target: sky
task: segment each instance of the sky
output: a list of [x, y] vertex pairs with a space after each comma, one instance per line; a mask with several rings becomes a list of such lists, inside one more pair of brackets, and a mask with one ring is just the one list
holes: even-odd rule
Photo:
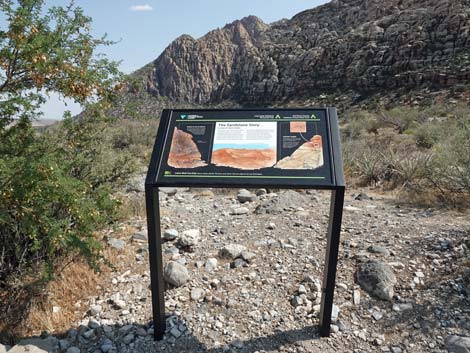
[[[111, 47], [102, 48], [101, 52], [105, 53], [111, 60], [122, 61], [120, 68], [123, 72], [130, 73], [156, 59], [160, 54], [174, 39], [183, 34], [188, 34], [196, 38], [200, 37], [211, 30], [222, 27], [226, 24], [250, 15], [254, 15], [269, 23], [285, 18], [290, 18], [299, 12], [326, 3], [326, 0], [238, 0], [234, 1], [212, 0], [75, 0], [76, 5], [82, 7], [85, 14], [93, 18], [93, 32], [96, 37], [107, 33], [108, 39], [119, 42]], [[60, 101], [57, 95], [51, 95], [47, 103], [43, 106], [44, 118], [59, 119], [66, 108], [75, 114], [81, 111], [80, 106], [69, 102], [65, 107], [64, 102]], [[46, 0], [46, 5], [66, 5], [69, 1], [59, 0]]]

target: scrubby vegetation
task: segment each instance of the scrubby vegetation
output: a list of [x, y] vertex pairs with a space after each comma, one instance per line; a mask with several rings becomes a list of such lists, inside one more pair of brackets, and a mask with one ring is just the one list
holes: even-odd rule
[[[0, 15], [6, 19], [7, 27], [0, 29], [0, 309], [0, 331], [6, 323], [11, 330], [27, 311], [30, 298], [36, 296], [57, 271], [68, 262], [81, 259], [97, 270], [102, 259], [99, 240], [95, 237], [98, 230], [113, 223], [117, 219], [119, 202], [110, 191], [123, 183], [136, 170], [132, 153], [124, 145], [117, 148], [115, 136], [109, 133], [110, 123], [102, 112], [109, 107], [122, 79], [115, 63], [95, 54], [98, 46], [113, 44], [104, 38], [94, 38], [91, 34], [91, 19], [71, 2], [68, 6], [45, 8], [43, 1], [36, 0], [0, 2]], [[31, 121], [40, 116], [38, 108], [52, 90], [89, 108], [89, 115], [78, 120], [69, 117], [56, 128], [40, 134], [32, 128]]]
[[345, 169], [352, 182], [364, 185], [379, 185], [389, 189], [398, 189], [407, 193], [409, 197], [420, 197], [421, 201], [439, 202], [448, 205], [468, 205], [470, 198], [470, 109], [465, 105], [440, 105], [426, 108], [394, 108], [388, 111], [375, 112], [355, 111], [346, 115], [342, 132]]

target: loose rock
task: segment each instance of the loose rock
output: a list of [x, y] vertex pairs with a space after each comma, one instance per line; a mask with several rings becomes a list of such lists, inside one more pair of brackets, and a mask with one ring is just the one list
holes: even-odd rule
[[392, 300], [394, 293], [394, 286], [396, 283], [396, 278], [391, 267], [385, 263], [374, 260], [369, 260], [368, 262], [362, 263], [356, 273], [356, 277], [358, 282], [364, 290], [380, 299], [387, 300]]
[[188, 271], [186, 267], [174, 261], [170, 261], [166, 266], [164, 272], [164, 277], [167, 282], [177, 287], [181, 286], [186, 283], [189, 279], [189, 275]]

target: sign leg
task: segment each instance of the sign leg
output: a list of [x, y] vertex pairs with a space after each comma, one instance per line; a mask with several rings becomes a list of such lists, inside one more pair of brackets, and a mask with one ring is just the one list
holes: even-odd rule
[[345, 187], [341, 187], [332, 191], [330, 210], [330, 215], [327, 238], [327, 245], [322, 286], [322, 292], [320, 316], [320, 333], [322, 337], [326, 337], [330, 335], [330, 329], [335, 283], [340, 236], [344, 198]]
[[161, 238], [160, 216], [158, 188], [151, 185], [146, 185], [145, 191], [146, 195], [147, 224], [148, 232], [149, 260], [150, 266], [151, 292], [152, 298], [152, 303], [154, 330], [154, 340], [162, 340], [166, 328], [165, 315], [164, 292], [163, 264]]

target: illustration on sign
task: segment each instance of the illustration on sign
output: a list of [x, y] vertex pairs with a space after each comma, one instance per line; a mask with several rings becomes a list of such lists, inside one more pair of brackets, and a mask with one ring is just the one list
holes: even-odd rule
[[218, 166], [224, 166], [244, 170], [253, 170], [271, 167], [276, 163], [277, 135], [277, 124], [273, 122], [245, 123], [233, 122], [217, 122], [215, 129], [215, 134], [212, 152], [212, 163]]

